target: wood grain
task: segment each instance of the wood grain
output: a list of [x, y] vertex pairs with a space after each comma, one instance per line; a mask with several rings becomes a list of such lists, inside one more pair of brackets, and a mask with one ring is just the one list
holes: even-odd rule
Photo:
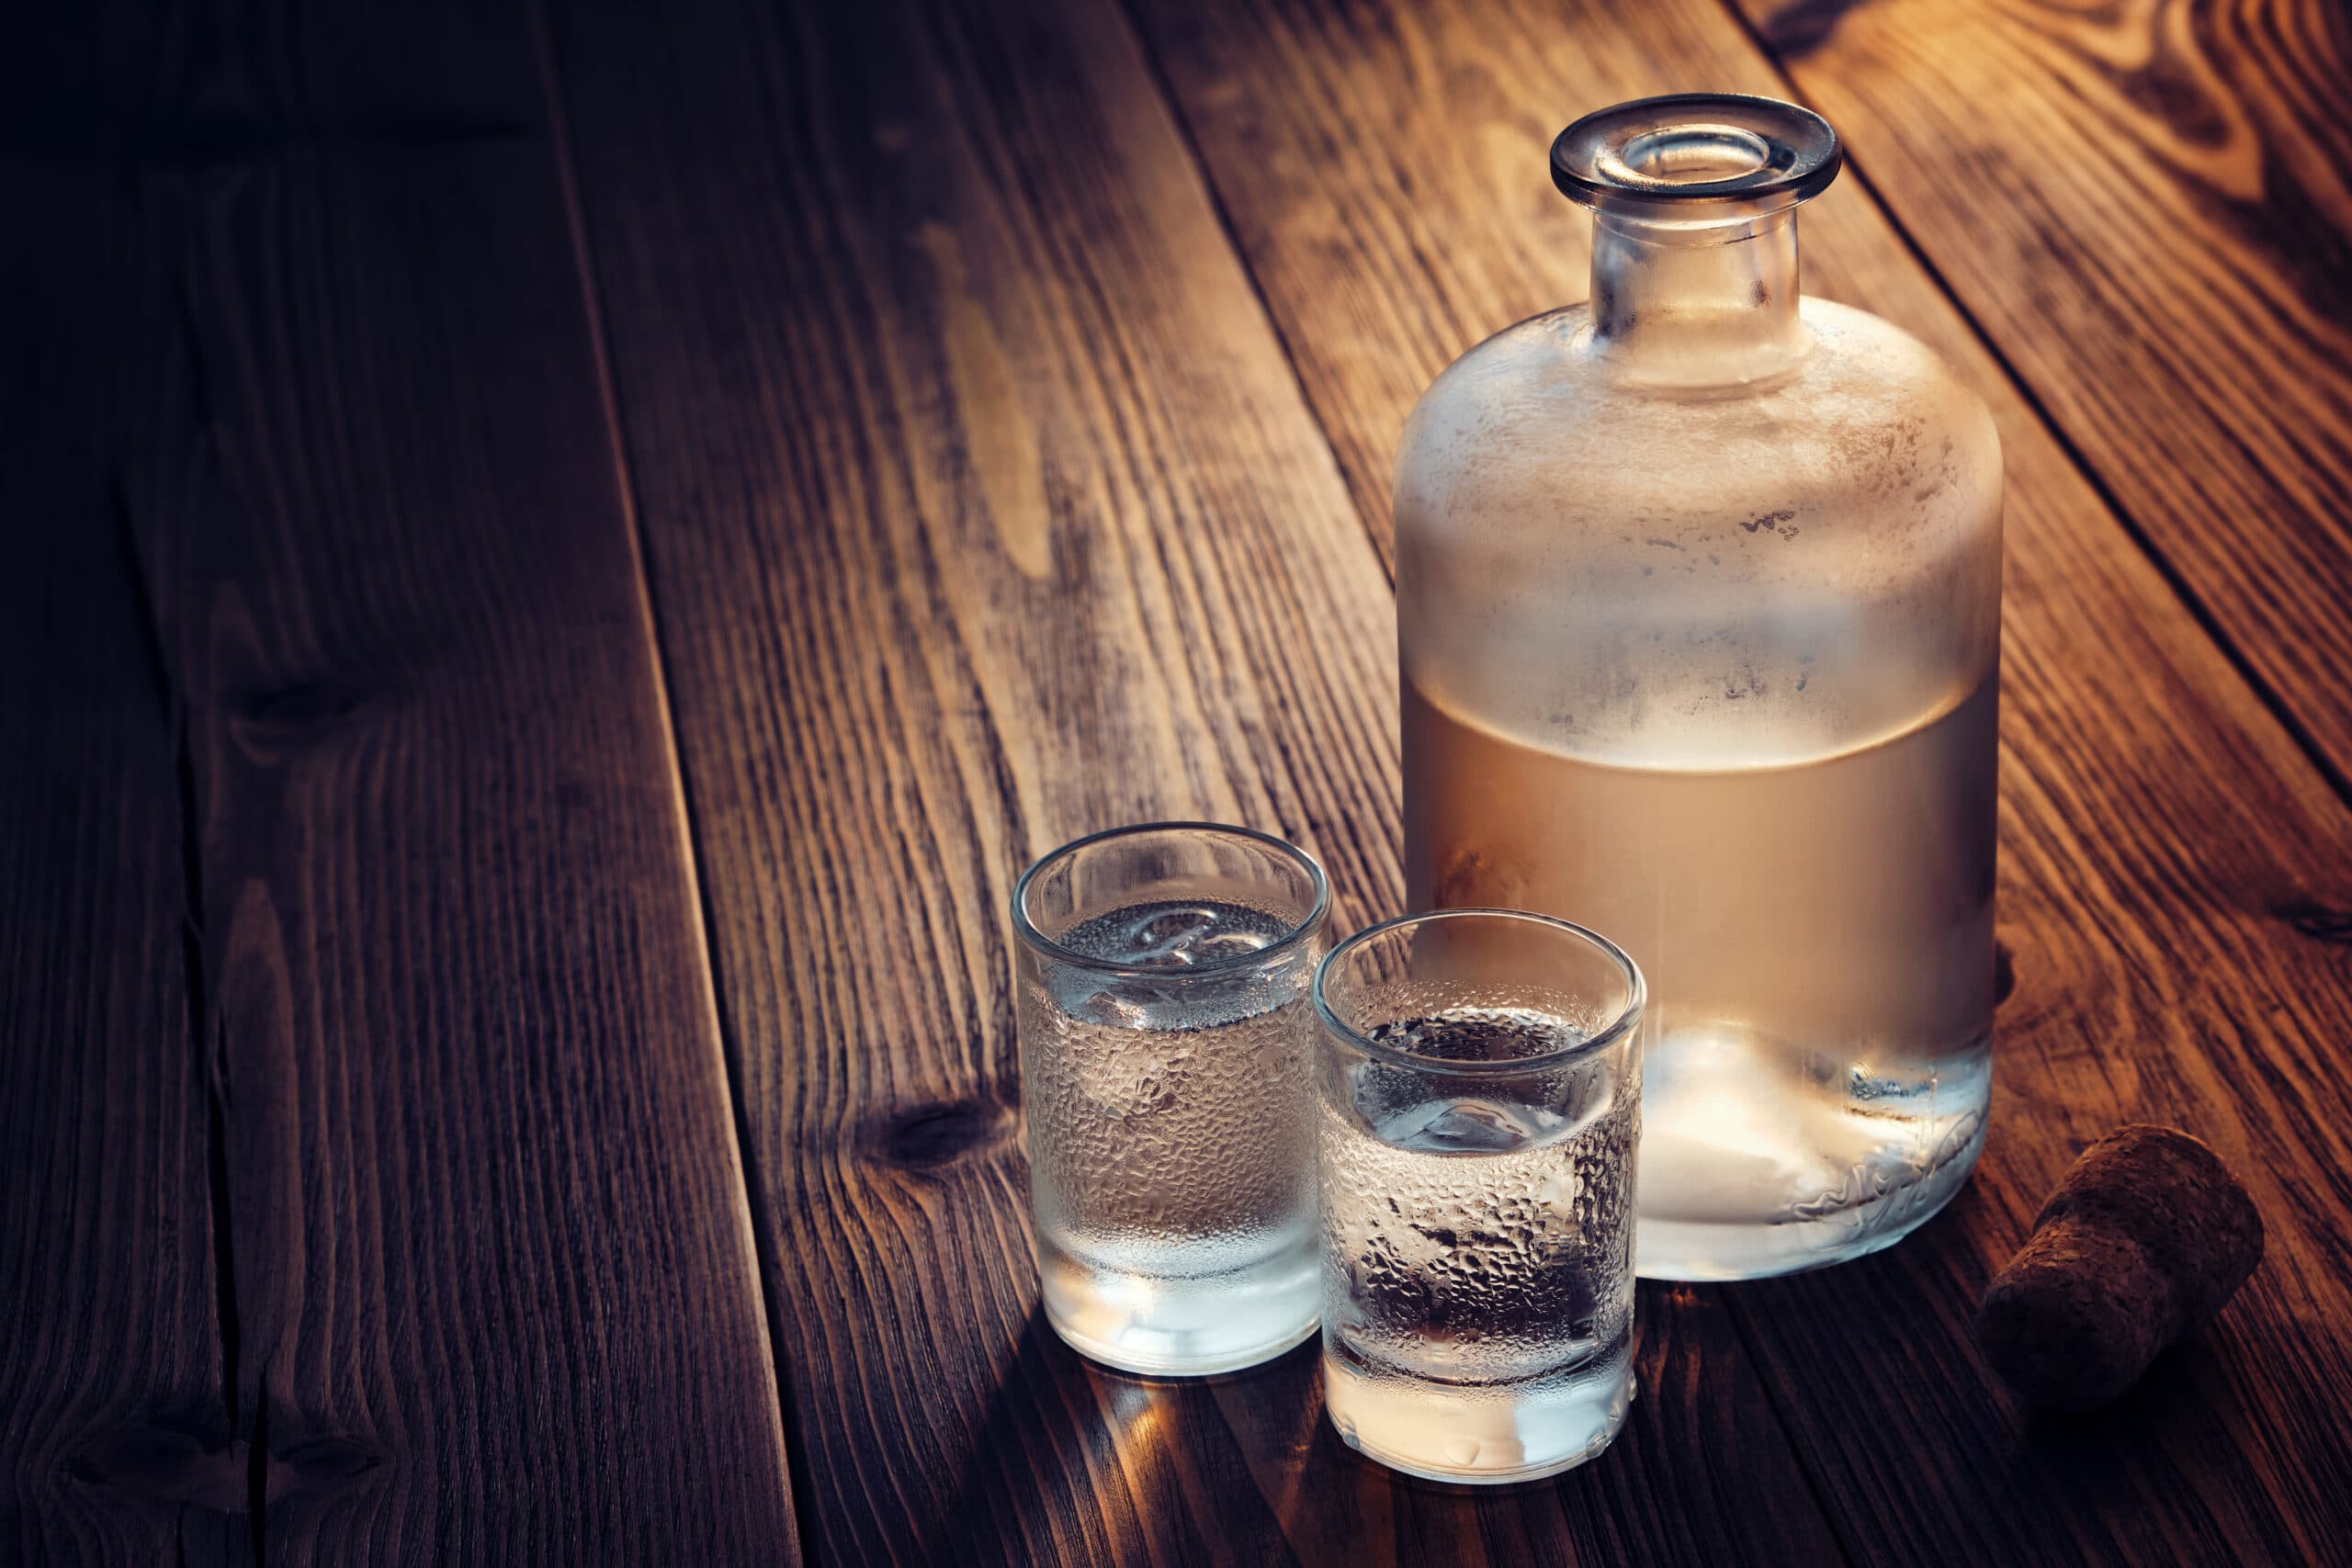
[[[2352, 1238], [2352, 1197], [2343, 1179], [2349, 1094], [2331, 1067], [2352, 1021], [2352, 964], [2338, 915], [2352, 896], [2352, 816], [2180, 604], [1850, 175], [1803, 220], [1808, 288], [1875, 310], [1927, 337], [1994, 400], [2009, 472], [2000, 930], [2017, 987], [2001, 1014], [1993, 1140], [1976, 1180], [1948, 1216], [1882, 1259], [1724, 1294], [1850, 1555], [1878, 1561], [2305, 1560], [2332, 1551], [2352, 1520], [2335, 1476], [2348, 1453], [2336, 1406], [2352, 1362], [2332, 1325], [2352, 1320], [2342, 1259]], [[1614, 99], [1674, 89], [1779, 90], [1771, 66], [1705, 4], [1306, 5], [1208, 0], [1138, 8], [1190, 132], [1360, 506], [1385, 540], [1389, 450], [1413, 398], [1446, 361], [1492, 329], [1586, 293], [1584, 220], [1547, 188], [1544, 145], [1566, 118]], [[1991, 1386], [1969, 1337], [1973, 1300], [2076, 1150], [2120, 1120], [2175, 1121], [2210, 1138], [2253, 1183], [2272, 1231], [2269, 1260], [2213, 1335], [2112, 1413], [2084, 1422], [2035, 1421]], [[2206, 548], [2230, 539], [2204, 518]]]
[[1836, 1552], [1720, 1305], [1689, 1292], [1645, 1295], [1645, 1397], [1611, 1459], [1558, 1485], [1476, 1497], [1409, 1485], [1346, 1454], [1314, 1404], [1311, 1355], [1207, 1386], [1140, 1382], [1089, 1369], [1035, 1315], [1003, 920], [1012, 879], [1028, 858], [1082, 830], [1155, 816], [1211, 815], [1283, 832], [1324, 858], [1350, 927], [1398, 900], [1393, 626], [1383, 569], [1118, 14], [1090, 4], [770, 7], [706, 0], [651, 16], [621, 5], [558, 8], [554, 49], [662, 624], [715, 928], [723, 1000], [758, 1156], [787, 1394], [814, 1552], [841, 1560], [1137, 1562], [1820, 1560]]
[[2018, 0], [1963, 6], [1891, 0], [1855, 6], [1736, 0], [1798, 84], [1836, 123], [1916, 243], [2171, 570], [2337, 772], [2352, 780], [2352, 135], [2342, 108], [2352, 70], [2352, 11], [2335, 0], [2235, 0], [2229, 4], [2093, 6]]
[[209, 1176], [209, 1055], [193, 1029], [182, 935], [187, 903], [172, 713], [142, 627], [141, 598], [99, 440], [106, 381], [92, 346], [108, 339], [107, 259], [117, 240], [103, 180], [93, 172], [9, 162], [0, 165], [0, 200], [16, 216], [0, 239], [0, 417], [11, 456], [0, 471], [0, 1561], [33, 1564], [246, 1561], [244, 1458], [224, 1390]]
[[[206, 1121], [187, 1080], [209, 1069], [218, 1122], [225, 1366], [205, 1366], [204, 1390], [237, 1424], [226, 1474], [210, 1414], [180, 1437], [184, 1533], [232, 1513], [250, 1558], [288, 1562], [761, 1562], [797, 1557], [779, 1417], [715, 1010], [641, 578], [618, 489], [569, 229], [525, 20], [409, 7], [307, 29], [293, 12], [107, 8], [48, 87], [40, 154], [111, 193], [104, 319], [117, 323], [96, 477], [115, 507], [85, 571], [94, 595], [124, 578], [103, 547], [127, 545], [153, 613], [147, 634], [102, 597], [64, 641], [156, 660], [181, 730], [189, 841], [184, 897], [171, 792], [159, 853], [85, 894], [94, 957], [60, 965], [52, 984], [120, 976], [119, 997], [74, 1009], [46, 994], [36, 1044], [146, 1031], [144, 1065], [19, 1055], [73, 1110], [48, 1136], [104, 1135], [69, 1168], [119, 1156], [62, 1239], [97, 1243], [113, 1184], [152, 1182], [158, 1257], [119, 1276], [150, 1297], [96, 1316], [101, 1333], [150, 1314], [166, 1345], [100, 1368], [87, 1404], [28, 1415], [33, 1453], [91, 1437], [69, 1424], [182, 1387], [210, 1239], [182, 1190]], [[55, 794], [117, 756], [130, 786], [42, 807], [92, 878], [139, 853], [170, 732], [153, 681], [50, 727], [100, 749], [62, 755]], [[40, 1497], [33, 1530], [157, 1561], [175, 1518], [125, 1511], [118, 1542], [96, 1535], [91, 1503]], [[180, 1018], [174, 956], [190, 927], [197, 1012]], [[67, 933], [35, 948], [17, 915], [8, 963], [54, 961]], [[18, 463], [72, 464], [90, 442], [58, 455], [10, 430]], [[102, 1118], [92, 1100], [119, 1070], [122, 1100]], [[98, 1485], [106, 1454], [67, 1478]]]
[[[789, 1561], [796, 1553], [771, 1334], [817, 1551], [851, 1561], [1363, 1562], [2324, 1560], [2343, 1551], [2352, 1194], [2340, 1048], [2352, 1015], [2352, 831], [2345, 807], [2232, 666], [2241, 660], [2344, 773], [2343, 657], [2342, 135], [2323, 92], [2347, 52], [2327, 8], [1935, 11], [1914, 0], [1757, 12], [1999, 349], [1993, 361], [1852, 176], [1805, 220], [1812, 284], [1921, 331], [1995, 396], [2012, 464], [2002, 933], [2012, 961], [1992, 1153], [1951, 1215], [1894, 1254], [1819, 1276], [1721, 1292], [1644, 1288], [1641, 1404], [1616, 1450], [1558, 1484], [1479, 1496], [1404, 1483], [1343, 1451], [1316, 1407], [1310, 1357], [1202, 1386], [1128, 1381], [1069, 1356], [1034, 1314], [1001, 910], [1020, 863], [1082, 829], [1180, 811], [1258, 822], [1324, 855], [1354, 925], [1398, 897], [1385, 476], [1402, 412], [1437, 367], [1493, 326], [1583, 292], [1582, 226], [1543, 181], [1542, 144], [1580, 107], [1666, 86], [1776, 87], [1763, 56], [1710, 4], [1137, 4], [1152, 50], [1091, 4], [560, 7], [546, 82], [520, 8], [39, 7], [0, 24], [0, 647], [23, 676], [0, 690], [0, 1556], [27, 1561]], [[2075, 1149], [2126, 1115], [2177, 1121], [2210, 1137], [2256, 1185], [2273, 1254], [2213, 1333], [2110, 1413], [2035, 1421], [1990, 1385], [1966, 1340], [1968, 1305]], [[642, 498], [718, 953], [707, 954], [628, 492]], [[583, 310], [548, 89], [567, 111], [594, 297]], [[616, 484], [594, 327], [609, 325], [627, 463]], [[1967, 79], [1968, 117], [1919, 106], [1928, 64]], [[2001, 371], [2005, 362], [2100, 475], [2092, 487]], [[754, 1159], [745, 1213], [719, 1023]], [[2211, 644], [2141, 542], [2238, 646]]]

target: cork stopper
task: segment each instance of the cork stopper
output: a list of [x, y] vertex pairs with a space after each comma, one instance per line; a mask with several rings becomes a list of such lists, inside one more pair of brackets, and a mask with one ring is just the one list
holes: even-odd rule
[[2259, 1263], [2264, 1239], [2262, 1222], [2245, 1189], [2207, 1145], [2177, 1130], [2136, 1123], [2121, 1128], [2086, 1150], [2042, 1208], [2028, 1244], [1990, 1283], [1977, 1320], [1980, 1342], [1991, 1365], [2018, 1393], [2037, 1403], [2070, 1410], [2093, 1408], [2122, 1394], [2164, 1348], [2198, 1331], [2216, 1314]]

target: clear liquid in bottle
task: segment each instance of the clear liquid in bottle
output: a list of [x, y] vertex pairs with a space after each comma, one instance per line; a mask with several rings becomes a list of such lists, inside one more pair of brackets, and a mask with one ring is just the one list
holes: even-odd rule
[[1883, 1246], [1941, 1203], [1966, 1176], [1982, 1139], [1990, 1071], [1995, 685], [1990, 681], [1905, 729], [1818, 759], [1757, 767], [1649, 769], [1591, 761], [1527, 744], [1456, 716], [1408, 684], [1404, 705], [1415, 908], [1504, 907], [1561, 911], [1617, 939], [1643, 963], [1654, 997], [1645, 1059], [1637, 1261], [1676, 1278], [1746, 1278], [1817, 1265]]

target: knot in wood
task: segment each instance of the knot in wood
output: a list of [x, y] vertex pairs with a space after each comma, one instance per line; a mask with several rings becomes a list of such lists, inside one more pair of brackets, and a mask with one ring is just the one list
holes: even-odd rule
[[230, 1438], [223, 1421], [192, 1413], [150, 1412], [117, 1428], [96, 1434], [65, 1461], [66, 1474], [83, 1484], [228, 1513], [243, 1507], [247, 1459], [245, 1443]]
[[2352, 910], [2304, 896], [2275, 906], [2273, 913], [2291, 925], [2301, 933], [2314, 940], [2338, 944], [2352, 945]]
[[880, 1156], [890, 1164], [912, 1169], [928, 1169], [947, 1164], [973, 1151], [1003, 1140], [1012, 1131], [1014, 1117], [1010, 1108], [989, 1098], [969, 1098], [925, 1103], [892, 1113], [881, 1122], [875, 1141]]
[[250, 734], [278, 739], [295, 738], [336, 727], [372, 703], [372, 694], [356, 685], [330, 678], [292, 682], [247, 692], [234, 698], [232, 707], [239, 727]]

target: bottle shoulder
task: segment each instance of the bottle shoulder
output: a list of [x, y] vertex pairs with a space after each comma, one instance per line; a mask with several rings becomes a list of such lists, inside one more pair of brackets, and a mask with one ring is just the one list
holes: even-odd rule
[[1465, 353], [1435, 379], [1407, 421], [1396, 474], [1398, 529], [1518, 515], [1570, 525], [1579, 516], [1616, 523], [1635, 515], [1659, 520], [1734, 511], [1942, 512], [1955, 501], [1966, 513], [1997, 507], [2000, 459], [1997, 434], [1985, 404], [1934, 351], [1895, 325], [1854, 308], [1807, 296], [1800, 310], [1813, 344], [1803, 362], [1766, 382], [1736, 387], [1657, 388], [1633, 383], [1592, 346], [1589, 310], [1580, 305], [1544, 313], [1507, 328]]
[[1554, 312], [1498, 334], [1442, 375], [1414, 412], [1399, 458], [1394, 515], [1401, 657], [1405, 677], [1429, 699], [1522, 743], [1631, 765], [1671, 754], [1782, 762], [1894, 731], [1985, 682], [1997, 660], [2001, 502], [2000, 447], [1988, 410], [1951, 368], [1911, 335], [1859, 310], [1809, 299], [1802, 307], [1814, 351], [1771, 383], [1697, 394], [1624, 386], [1594, 365], [1582, 310]]
[[1618, 444], [1641, 435], [1713, 434], [1749, 440], [1832, 435], [1838, 427], [1947, 426], [1971, 445], [1997, 444], [1987, 408], [1949, 365], [1917, 338], [1881, 317], [1810, 295], [1800, 307], [1813, 348], [1796, 367], [1763, 381], [1720, 386], [1663, 387], [1642, 384], [1594, 350], [1589, 308], [1580, 304], [1545, 312], [1504, 329], [1466, 351], [1435, 378], [1408, 416], [1405, 446], [1413, 457], [1441, 459], [1454, 450], [1484, 457], [1516, 441], [1544, 446], [1572, 457], [1581, 439]]

